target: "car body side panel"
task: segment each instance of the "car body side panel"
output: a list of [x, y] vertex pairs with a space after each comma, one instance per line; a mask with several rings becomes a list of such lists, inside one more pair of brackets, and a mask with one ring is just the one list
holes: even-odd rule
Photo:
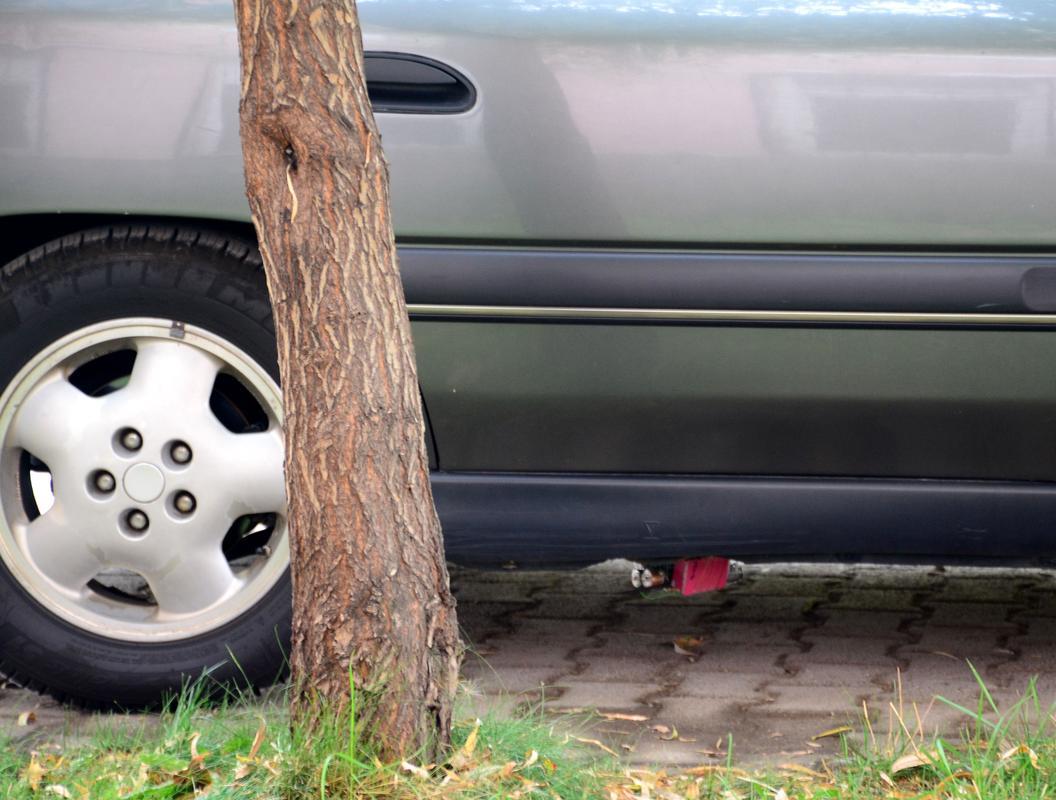
[[[826, 3], [738, 0], [501, 3], [361, 1], [368, 50], [424, 55], [455, 68], [475, 85], [478, 102], [467, 112], [448, 115], [386, 114], [379, 119], [392, 169], [395, 224], [405, 242], [500, 242], [515, 249], [565, 241], [602, 243], [591, 278], [579, 275], [583, 306], [606, 279], [604, 252], [691, 249], [688, 245], [868, 245], [887, 249], [1056, 248], [1056, 7], [1044, 2], [835, 0]], [[422, 386], [443, 470], [630, 472], [1056, 480], [1055, 331], [1042, 330], [663, 324], [647, 317], [630, 323], [419, 319], [414, 323]], [[0, 13], [0, 214], [58, 211], [246, 219], [237, 123], [238, 71], [235, 33], [229, 4], [54, 1], [46, 7], [17, 0]], [[788, 270], [755, 264], [760, 297], [796, 297], [780, 309], [833, 308], [833, 304], [788, 290]], [[1003, 283], [1006, 309], [1035, 308], [1026, 289]], [[906, 298], [908, 307], [940, 310], [964, 298]], [[710, 266], [702, 260], [682, 263], [683, 280]], [[1044, 279], [1042, 307], [1049, 312], [1052, 280]], [[889, 262], [848, 261], [876, 271]], [[1007, 263], [978, 266], [1005, 275]]]
[[[404, 238], [635, 243], [824, 243], [962, 245], [1053, 245], [1056, 213], [1056, 6], [1042, 2], [990, 1], [890, 3], [885, 0], [703, 0], [654, 3], [601, 0], [492, 3], [367, 0], [360, 4], [367, 49], [424, 55], [459, 69], [479, 91], [475, 108], [457, 115], [382, 115], [383, 140], [392, 165], [395, 223]], [[238, 64], [230, 4], [189, 2], [125, 3], [58, 0], [45, 6], [19, 0], [0, 9], [0, 214], [41, 211], [154, 213], [245, 219], [237, 129]]]
[[904, 477], [1056, 481], [1056, 331], [815, 326], [760, 326], [579, 322], [546, 323], [517, 319], [469, 324], [438, 320], [413, 323], [419, 367], [443, 470]]

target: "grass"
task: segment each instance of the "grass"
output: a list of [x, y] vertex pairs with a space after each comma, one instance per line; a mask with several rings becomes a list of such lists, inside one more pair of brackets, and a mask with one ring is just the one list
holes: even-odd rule
[[[362, 741], [353, 703], [348, 714], [321, 714], [313, 733], [291, 729], [282, 697], [269, 704], [232, 695], [217, 702], [207, 700], [201, 683], [191, 686], [171, 702], [157, 724], [129, 724], [119, 719], [83, 742], [36, 739], [30, 744], [0, 743], [0, 798], [15, 800], [74, 798], [97, 800], [211, 797], [298, 800], [337, 798], [546, 798], [619, 800], [697, 798], [724, 800], [813, 800], [823, 798], [974, 798], [978, 800], [1039, 800], [1056, 794], [1056, 720], [1031, 681], [1019, 701], [1002, 710], [975, 670], [979, 701], [970, 708], [937, 698], [963, 715], [964, 727], [960, 737], [927, 737], [921, 709], [898, 698], [885, 709], [862, 708], [858, 730], [843, 736], [838, 754], [809, 767], [795, 765], [759, 770], [739, 768], [730, 741], [725, 762], [677, 772], [631, 769], [590, 741], [589, 719], [552, 716], [537, 707], [515, 716], [460, 720], [446, 764], [381, 763]], [[884, 733], [875, 733], [885, 719]]]
[[559, 797], [567, 799], [605, 797], [603, 788], [619, 766], [584, 747], [570, 746], [570, 737], [582, 721], [545, 716], [539, 709], [508, 718], [462, 719], [455, 727], [450, 757], [444, 765], [420, 765], [413, 760], [382, 764], [361, 741], [353, 703], [345, 714], [320, 713], [312, 733], [290, 726], [283, 697], [272, 703], [232, 695], [210, 702], [200, 682], [192, 685], [165, 707], [156, 726], [119, 719], [84, 741], [39, 738], [29, 743], [0, 742], [0, 797], [4, 800], [83, 798], [94, 800], [156, 800], [191, 797], [314, 800], [333, 798], [468, 798]]

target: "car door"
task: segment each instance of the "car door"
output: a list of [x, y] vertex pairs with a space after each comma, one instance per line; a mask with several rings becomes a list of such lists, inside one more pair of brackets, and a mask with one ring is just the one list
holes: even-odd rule
[[385, 145], [393, 166], [393, 199], [424, 392], [443, 470], [1010, 479], [1052, 479], [1056, 474], [1056, 438], [1053, 313], [1056, 144], [1053, 139], [1056, 12], [1042, 3], [750, 2], [428, 3], [362, 2], [367, 50], [421, 54], [455, 68], [477, 92], [472, 108], [449, 115], [382, 114]]

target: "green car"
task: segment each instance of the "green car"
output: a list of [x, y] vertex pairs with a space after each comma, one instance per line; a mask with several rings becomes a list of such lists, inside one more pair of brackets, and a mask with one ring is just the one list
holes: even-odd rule
[[[577, 566], [617, 556], [650, 565], [709, 555], [746, 559], [1039, 560], [1056, 550], [1056, 5], [1038, 0], [509, 0], [360, 0], [369, 87], [392, 168], [393, 209], [418, 361], [436, 500], [451, 561], [486, 567]], [[10, 0], [0, 8], [0, 521], [0, 672], [86, 704], [146, 705], [203, 668], [259, 686], [280, 675], [289, 625], [289, 579], [282, 463], [282, 413], [270, 306], [243, 191], [238, 123], [239, 67], [229, 0]]]

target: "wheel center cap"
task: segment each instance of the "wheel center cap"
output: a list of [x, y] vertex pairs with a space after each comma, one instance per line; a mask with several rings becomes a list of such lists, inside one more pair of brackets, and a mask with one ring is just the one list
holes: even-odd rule
[[128, 468], [123, 476], [123, 486], [126, 493], [132, 500], [142, 503], [148, 503], [158, 498], [164, 490], [165, 484], [165, 479], [160, 469], [152, 464], [144, 462], [140, 462]]

